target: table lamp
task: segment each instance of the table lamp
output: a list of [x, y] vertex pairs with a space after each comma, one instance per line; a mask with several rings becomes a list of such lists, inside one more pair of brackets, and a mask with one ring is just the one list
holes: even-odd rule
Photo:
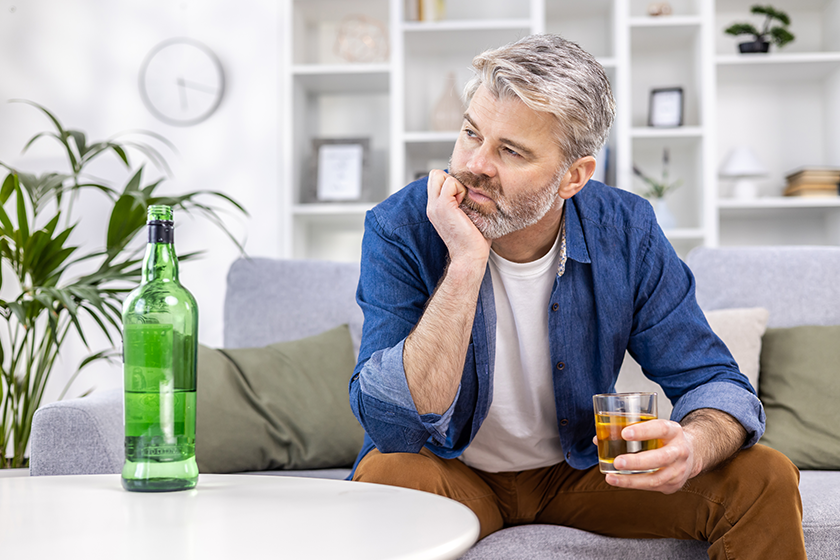
[[753, 178], [766, 176], [768, 172], [751, 149], [747, 147], [738, 147], [730, 151], [720, 168], [719, 175], [723, 177], [735, 179], [735, 184], [732, 191], [734, 198], [743, 199], [749, 199], [756, 198], [758, 194], [758, 188]]

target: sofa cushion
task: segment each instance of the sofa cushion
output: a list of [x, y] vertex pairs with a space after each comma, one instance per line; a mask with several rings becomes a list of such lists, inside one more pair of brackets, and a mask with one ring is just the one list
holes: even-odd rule
[[802, 326], [789, 328], [768, 329], [764, 336], [761, 357], [760, 397], [766, 410], [766, 431], [762, 439], [763, 443], [784, 453], [801, 469], [817, 469], [840, 470], [840, 436], [838, 432], [837, 397], [840, 393], [840, 373], [837, 368], [840, 363], [840, 326]]
[[[731, 352], [741, 371], [748, 379], [754, 388], [758, 389], [759, 373], [759, 362], [762, 340], [768, 320], [769, 314], [765, 308], [744, 308], [742, 309], [725, 309], [705, 312], [705, 316], [712, 329], [722, 340]], [[659, 385], [645, 377], [639, 365], [628, 353], [625, 357], [616, 386], [619, 392], [636, 391], [654, 391], [658, 393], [659, 418], [668, 418], [673, 408]]]
[[668, 539], [623, 539], [604, 536], [568, 527], [535, 524], [514, 526], [492, 534], [481, 540], [463, 556], [460, 560], [531, 560], [538, 559], [569, 560], [647, 560], [656, 558], [674, 560], [695, 560], [707, 558], [708, 543], [699, 541]]
[[353, 346], [347, 324], [321, 334], [295, 341], [277, 343], [260, 348], [222, 349], [199, 347], [198, 368], [196, 456], [200, 472], [222, 473], [276, 469], [316, 469], [351, 466], [362, 445], [363, 431], [350, 410], [347, 386], [355, 365]]

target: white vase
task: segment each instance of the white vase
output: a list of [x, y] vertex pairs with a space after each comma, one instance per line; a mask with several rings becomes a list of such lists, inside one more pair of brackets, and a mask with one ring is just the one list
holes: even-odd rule
[[456, 85], [456, 78], [454, 72], [450, 72], [447, 76], [442, 94], [435, 104], [431, 117], [432, 130], [437, 131], [455, 131], [459, 130], [463, 122], [465, 108]]
[[667, 202], [664, 198], [652, 199], [653, 205], [657, 221], [662, 229], [665, 230], [676, 228], [676, 220], [669, 208]]

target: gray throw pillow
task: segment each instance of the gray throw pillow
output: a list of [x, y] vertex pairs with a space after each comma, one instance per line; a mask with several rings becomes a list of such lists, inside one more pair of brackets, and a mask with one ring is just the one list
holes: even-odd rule
[[766, 410], [766, 431], [761, 442], [784, 453], [801, 469], [840, 470], [840, 436], [838, 430], [837, 398], [840, 393], [840, 326], [802, 326], [790, 328], [769, 328], [764, 336], [761, 355], [761, 373], [759, 395]]
[[355, 365], [354, 353], [349, 328], [344, 325], [319, 335], [295, 341], [277, 343], [262, 348], [214, 349], [199, 345], [197, 393], [196, 457], [200, 472], [219, 473], [287, 469], [311, 469], [350, 466], [362, 446], [364, 432], [351, 412], [348, 396], [348, 384]]

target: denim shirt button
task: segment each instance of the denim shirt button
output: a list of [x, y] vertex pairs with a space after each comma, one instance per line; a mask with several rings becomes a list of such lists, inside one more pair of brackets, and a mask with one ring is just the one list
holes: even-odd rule
[[562, 362], [558, 362], [556, 365], [557, 370], [562, 370], [565, 368], [565, 364]]
[[568, 419], [563, 418], [560, 422], [559, 421], [560, 426], [564, 426], [568, 425], [569, 422]]
[[558, 303], [554, 303], [551, 308], [553, 312], [554, 311], [557, 311], [559, 309], [559, 305]]

